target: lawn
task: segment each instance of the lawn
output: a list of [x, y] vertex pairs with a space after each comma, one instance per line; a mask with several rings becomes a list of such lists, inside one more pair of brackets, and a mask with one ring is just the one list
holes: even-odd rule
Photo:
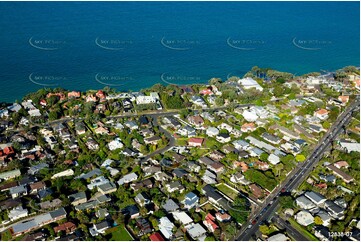
[[128, 233], [124, 227], [125, 226], [120, 225], [120, 226], [115, 227], [107, 230], [107, 234], [111, 234], [110, 241], [131, 241], [133, 240], [131, 236]]
[[9, 229], [5, 230], [5, 231], [1, 233], [1, 241], [10, 241], [12, 238], [12, 236]]
[[305, 236], [308, 240], [313, 241], [319, 241], [314, 235], [307, 231], [304, 227], [297, 223], [294, 219], [290, 218], [288, 219], [290, 220], [288, 220], [293, 228], [297, 229], [297, 230]]
[[226, 195], [233, 200], [239, 195], [239, 193], [234, 191], [234, 190], [228, 187], [224, 184], [223, 183], [219, 185], [218, 184], [217, 189]]

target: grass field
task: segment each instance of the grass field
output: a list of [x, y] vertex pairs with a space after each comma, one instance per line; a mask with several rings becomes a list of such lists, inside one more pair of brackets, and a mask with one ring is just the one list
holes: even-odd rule
[[124, 227], [120, 225], [120, 226], [115, 227], [108, 230], [107, 231], [107, 235], [111, 235], [110, 240], [111, 241], [131, 241], [133, 240], [131, 236], [128, 233]]
[[290, 218], [288, 220], [293, 228], [297, 229], [297, 230], [305, 236], [308, 240], [313, 241], [319, 241], [314, 235], [307, 231], [304, 227], [297, 223], [294, 219]]
[[239, 193], [234, 191], [235, 190], [231, 189], [224, 184], [221, 184], [217, 186], [217, 189], [226, 195], [233, 200], [239, 195]]
[[8, 241], [12, 239], [12, 236], [8, 228], [6, 231], [5, 229], [5, 231], [1, 233], [1, 241]]

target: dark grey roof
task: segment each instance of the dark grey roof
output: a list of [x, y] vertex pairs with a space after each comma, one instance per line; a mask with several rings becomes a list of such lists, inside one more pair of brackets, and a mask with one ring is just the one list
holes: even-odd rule
[[180, 178], [187, 175], [188, 173], [188, 172], [181, 168], [177, 168], [173, 170], [173, 174], [176, 176]]
[[162, 207], [168, 212], [177, 210], [178, 208], [179, 210], [179, 206], [171, 199], [168, 199]]
[[86, 198], [86, 193], [84, 192], [79, 192], [68, 196], [68, 198], [69, 198], [71, 202]]
[[95, 225], [95, 227], [98, 231], [99, 230], [106, 228], [109, 228], [109, 225], [107, 221], [102, 221], [104, 222], [101, 222]]
[[67, 214], [64, 208], [62, 208], [62, 207], [58, 209], [50, 212], [50, 214], [53, 219], [57, 218], [61, 216], [63, 216]]

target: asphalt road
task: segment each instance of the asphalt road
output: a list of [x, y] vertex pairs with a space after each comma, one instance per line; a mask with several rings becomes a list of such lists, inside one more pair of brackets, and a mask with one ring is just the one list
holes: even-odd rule
[[[267, 197], [263, 203], [249, 220], [241, 229], [235, 237], [235, 240], [240, 241], [249, 241], [257, 231], [261, 223], [269, 218], [275, 210], [279, 202], [279, 197], [283, 188], [287, 191], [291, 191], [299, 186], [312, 170], [314, 167], [322, 157], [324, 152], [330, 148], [332, 140], [337, 137], [342, 130], [352, 119], [352, 112], [358, 108], [359, 110], [359, 96], [357, 96], [356, 100], [351, 104], [348, 107], [337, 119], [328, 131], [321, 139], [308, 159], [301, 164], [301, 163], [294, 169], [280, 186], [276, 187], [272, 193]], [[255, 219], [256, 221], [252, 224]]]

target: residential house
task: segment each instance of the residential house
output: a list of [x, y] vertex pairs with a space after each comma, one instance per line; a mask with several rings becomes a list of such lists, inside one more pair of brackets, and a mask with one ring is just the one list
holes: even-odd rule
[[325, 203], [328, 200], [325, 197], [318, 193], [311, 191], [307, 192], [306, 191], [304, 195], [315, 204], [318, 206], [319, 206]]
[[158, 172], [161, 172], [161, 167], [157, 166], [147, 166], [143, 168], [144, 177], [150, 176], [153, 175]]
[[278, 233], [276, 234], [275, 234], [271, 236], [266, 240], [268, 241], [288, 241], [290, 240], [287, 236], [282, 233]]
[[297, 206], [298, 206], [303, 209], [311, 209], [315, 207], [315, 204], [309, 199], [303, 195], [302, 195], [295, 199]]
[[281, 140], [280, 138], [274, 135], [267, 133], [263, 133], [262, 136], [262, 138], [269, 142], [273, 144], [279, 144]]
[[216, 140], [221, 143], [226, 143], [231, 141], [231, 138], [229, 134], [223, 133], [221, 133], [216, 136]]
[[181, 135], [182, 136], [192, 137], [196, 136], [196, 130], [193, 128], [187, 125], [187, 126], [184, 127], [177, 130], [177, 133]]
[[327, 227], [329, 226], [332, 218], [326, 211], [321, 209], [316, 215], [316, 216], [320, 217], [323, 223], [322, 225], [326, 226]]
[[173, 228], [175, 227], [173, 223], [166, 217], [163, 217], [159, 219], [159, 221], [158, 226], [160, 231], [166, 239], [170, 240], [173, 236]]
[[299, 212], [295, 215], [296, 222], [297, 221], [300, 225], [307, 226], [314, 223], [314, 218], [309, 212], [305, 211], [301, 211]]
[[198, 223], [194, 224], [192, 224], [188, 226], [187, 227], [187, 232], [193, 240], [201, 240], [201, 241], [205, 239], [205, 236], [207, 231]]
[[109, 221], [103, 221], [99, 223], [93, 225], [93, 227], [89, 229], [90, 234], [95, 237], [96, 236], [98, 236], [100, 234], [105, 234], [105, 232], [109, 227], [110, 229], [110, 226], [108, 222]]
[[244, 140], [235, 140], [237, 141], [233, 141], [232, 143], [237, 150], [249, 150], [250, 146], [250, 144]]
[[180, 212], [176, 211], [177, 212], [172, 212], [172, 214], [175, 220], [180, 222], [181, 224], [185, 226], [186, 225], [193, 223], [192, 217], [191, 219], [187, 214], [188, 213], [182, 212], [184, 211]]
[[112, 141], [108, 143], [108, 146], [109, 150], [114, 151], [112, 150], [120, 149], [124, 147], [123, 143], [122, 143], [120, 138], [118, 137], [116, 138]]
[[185, 208], [189, 210], [190, 209], [196, 206], [197, 206], [199, 199], [199, 197], [195, 194], [192, 192], [190, 192], [185, 195], [185, 198], [182, 203], [183, 203]]
[[206, 135], [212, 137], [214, 137], [218, 135], [219, 134], [219, 130], [217, 128], [213, 127], [209, 127], [206, 131]]
[[231, 220], [231, 216], [230, 215], [226, 213], [222, 210], [223, 211], [218, 212], [215, 214], [218, 221], [222, 222], [226, 222]]
[[66, 235], [67, 234], [72, 233], [76, 230], [77, 226], [72, 222], [66, 222], [64, 223], [59, 225], [55, 227], [54, 226], [54, 231], [56, 234], [61, 231], [64, 231]]
[[180, 208], [179, 207], [172, 199], [167, 199], [169, 200], [166, 200], [164, 204], [163, 203], [162, 207], [165, 211], [169, 213], [172, 212], [176, 211]]
[[28, 211], [25, 207], [25, 210], [21, 205], [17, 207], [16, 207], [9, 211], [8, 216], [10, 220], [10, 221], [14, 221], [21, 218], [29, 216], [28, 215]]
[[9, 171], [1, 173], [0, 174], [0, 180], [7, 180], [18, 177], [18, 176], [22, 176], [21, 175], [20, 169], [16, 169], [14, 170]]
[[355, 180], [354, 179], [354, 178], [338, 168], [331, 164], [332, 165], [325, 166], [330, 170], [337, 176], [341, 178], [344, 182], [349, 183]]
[[122, 212], [125, 216], [129, 216], [132, 219], [136, 218], [140, 215], [138, 207], [135, 205], [130, 205], [126, 207], [122, 210]]
[[125, 183], [129, 183], [138, 179], [138, 175], [137, 177], [136, 173], [132, 173], [128, 174], [121, 178], [118, 182], [119, 185], [123, 185]]
[[188, 145], [192, 147], [201, 147], [204, 139], [202, 138], [190, 138], [188, 141]]
[[10, 194], [13, 199], [19, 197], [23, 196], [28, 194], [28, 190], [26, 186], [27, 185], [21, 185], [19, 186], [13, 187], [9, 189]]
[[148, 221], [144, 218], [137, 218], [136, 221], [136, 225], [138, 228], [140, 232], [139, 232], [138, 236], [140, 236], [150, 233], [152, 231], [151, 228], [151, 227]]
[[78, 204], [86, 203], [88, 200], [86, 196], [85, 192], [79, 192], [68, 196], [69, 199], [71, 203], [71, 205], [76, 206], [80, 205]]
[[210, 185], [206, 185], [206, 186], [202, 188], [202, 192], [208, 197], [209, 201], [217, 206], [218, 206], [222, 207], [226, 209], [229, 208], [228, 203], [228, 201], [219, 193], [211, 186]]
[[39, 228], [47, 224], [52, 223], [65, 218], [67, 213], [66, 212], [64, 208], [59, 208], [59, 209], [43, 214], [32, 217], [31, 219], [21, 223], [17, 223], [13, 225], [10, 229], [11, 234], [15, 237]]
[[348, 165], [347, 161], [339, 161], [335, 163], [334, 162], [334, 166], [339, 169], [343, 168], [348, 169], [349, 167], [349, 163]]
[[179, 178], [181, 178], [188, 175], [188, 172], [185, 170], [181, 168], [178, 168], [174, 169], [172, 173], [174, 177]]
[[320, 119], [321, 120], [326, 120], [328, 117], [329, 111], [328, 111], [325, 109], [319, 109], [318, 111], [314, 112], [314, 116]]
[[338, 99], [341, 103], [342, 101], [342, 105], [345, 106], [349, 101], [349, 96], [339, 96]]
[[98, 186], [97, 187], [98, 191], [104, 195], [115, 192], [117, 189], [116, 185], [112, 182], [107, 182], [109, 183], [102, 184]]
[[280, 158], [277, 156], [273, 154], [270, 154], [268, 158], [268, 160], [271, 164], [275, 165], [279, 163], [280, 162]]
[[252, 195], [258, 199], [262, 198], [264, 196], [264, 192], [260, 187], [255, 184], [251, 184], [249, 187], [252, 193]]
[[335, 219], [336, 219], [340, 220], [344, 218], [345, 209], [335, 204], [333, 201], [327, 200], [324, 206], [328, 213]]
[[225, 154], [224, 154], [221, 152], [217, 150], [213, 151], [209, 154], [209, 156], [210, 158], [215, 161], [219, 161], [226, 157]]
[[174, 181], [172, 182], [165, 185], [165, 186], [168, 192], [171, 193], [177, 192], [182, 193], [184, 190], [184, 186], [178, 181]]
[[193, 116], [189, 116], [188, 119], [189, 123], [199, 128], [203, 126], [204, 122], [203, 118], [199, 115], [195, 115]]
[[256, 126], [255, 123], [251, 122], [252, 123], [244, 123], [241, 127], [241, 131], [244, 132], [252, 132], [256, 130]]
[[30, 193], [32, 194], [36, 193], [41, 190], [46, 188], [46, 186], [45, 182], [41, 181], [37, 182], [36, 182], [32, 184], [30, 184]]
[[140, 205], [142, 207], [150, 203], [151, 201], [150, 197], [144, 192], [140, 192], [142, 193], [137, 194], [134, 199], [136, 203]]
[[230, 179], [230, 181], [237, 184], [238, 183], [245, 185], [251, 184], [250, 183], [247, 179], [245, 179], [244, 175], [240, 172], [233, 174]]
[[223, 129], [229, 131], [227, 132], [231, 132], [233, 129], [233, 127], [226, 123], [224, 123], [220, 124], [217, 128], [220, 130], [222, 130]]
[[204, 221], [203, 222], [203, 223], [207, 228], [210, 232], [214, 233], [214, 232], [218, 227], [218, 226], [215, 222], [215, 217], [213, 216], [209, 213], [206, 216]]
[[157, 232], [153, 233], [153, 234], [149, 236], [149, 239], [152, 241], [164, 241], [164, 239], [160, 233], [158, 232]]
[[145, 145], [146, 144], [150, 144], [154, 145], [158, 144], [158, 142], [162, 139], [158, 136], [151, 136], [153, 137], [144, 138]]
[[90, 181], [90, 184], [87, 185], [88, 189], [92, 190], [92, 189], [104, 184], [109, 183], [109, 180], [103, 176], [100, 176], [95, 178]]
[[360, 152], [360, 143], [352, 142], [348, 142], [340, 141], [339, 143], [340, 147], [348, 153], [349, 153], [353, 151], [361, 153]]

